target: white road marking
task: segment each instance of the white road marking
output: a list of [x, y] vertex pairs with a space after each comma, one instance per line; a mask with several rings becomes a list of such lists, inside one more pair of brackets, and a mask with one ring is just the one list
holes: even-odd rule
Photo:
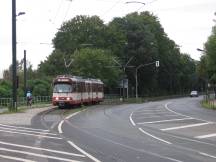
[[65, 119], [67, 120], [72, 117], [83, 111], [85, 111], [85, 109], [81, 111], [79, 111], [68, 116], [66, 118], [59, 123], [58, 127], [58, 131], [61, 135], [63, 133], [62, 128], [63, 122], [64, 124]]
[[149, 112], [159, 112], [157, 111], [161, 112], [159, 111], [163, 112], [165, 110], [161, 109], [149, 109], [151, 110], [145, 109], [147, 110], [137, 111], [136, 112], [136, 113]]
[[3, 130], [0, 130], [0, 132], [5, 132], [15, 134], [19, 134], [32, 136], [46, 138], [57, 139], [61, 139], [63, 138], [49, 136], [39, 135], [27, 133], [16, 132]]
[[193, 116], [188, 116], [174, 111], [168, 108], [168, 105], [172, 103], [170, 102], [165, 104], [165, 108], [169, 111], [174, 113], [175, 114], [186, 117], [191, 118], [193, 118], [200, 121], [206, 122], [209, 123], [207, 122], [212, 123], [214, 123], [206, 120], [205, 120], [197, 118], [191, 117]]
[[173, 127], [161, 129], [159, 130], [165, 131], [174, 130], [187, 128], [201, 126], [209, 124], [213, 124], [211, 123], [207, 122], [209, 123], [203, 123], [193, 124], [181, 126], [175, 127]]
[[100, 161], [88, 153], [86, 152], [82, 149], [76, 145], [71, 141], [67, 141], [70, 145], [79, 151], [83, 154], [85, 155], [95, 162], [102, 162]]
[[168, 111], [166, 112], [154, 112], [148, 113], [150, 112], [144, 113], [139, 113], [133, 114], [137, 116], [140, 115], [155, 115], [153, 114], [157, 115], [164, 114], [172, 113]]
[[206, 153], [200, 152], [199, 153], [199, 154], [209, 157], [216, 159], [216, 156], [211, 155]]
[[67, 152], [55, 150], [47, 149], [46, 148], [34, 147], [23, 145], [9, 143], [1, 141], [0, 140], [0, 144], [11, 146], [19, 147], [22, 148], [26, 148], [30, 149], [37, 150], [45, 151], [55, 153], [66, 155], [68, 155], [80, 157], [86, 157], [84, 155], [78, 154]]
[[197, 136], [194, 138], [202, 139], [206, 138], [215, 137], [216, 135], [216, 133], [212, 134], [209, 134], [205, 135]]
[[190, 116], [184, 115], [180, 113], [174, 111], [168, 108], [168, 105], [172, 103], [170, 102], [165, 104], [165, 108], [169, 111], [175, 114], [186, 117], [191, 118]]
[[132, 123], [133, 126], [137, 126], [136, 125], [133, 120], [132, 118], [133, 112], [131, 113], [129, 118], [131, 123]]
[[158, 140], [167, 144], [173, 144], [167, 141], [157, 137], [145, 131], [141, 128], [139, 128], [140, 131], [149, 136], [153, 138]]
[[63, 133], [62, 129], [62, 125], [64, 122], [64, 120], [63, 120], [59, 123], [58, 127], [58, 131], [61, 135]]
[[10, 125], [0, 124], [2, 126], [14, 128], [25, 129], [30, 130], [41, 131], [45, 132], [49, 132], [49, 130], [39, 129], [34, 128], [22, 127], [12, 126]]
[[[169, 142], [155, 136], [145, 131], [141, 128], [139, 128], [140, 131], [145, 134], [153, 138], [163, 142], [167, 144], [173, 144]], [[130, 121], [134, 127], [135, 125], [136, 127], [136, 125], [133, 120], [132, 117], [132, 116], [134, 112], [133, 111], [130, 115]]]
[[[81, 112], [81, 111], [79, 111], [68, 116], [65, 118], [67, 120], [70, 118], [74, 116]], [[83, 110], [82, 110], [83, 111]]]
[[175, 119], [165, 120], [153, 121], [149, 122], [145, 122], [137, 123], [138, 124], [149, 124], [160, 123], [174, 121], [178, 121], [187, 120], [191, 120], [194, 118], [181, 118], [179, 119]]
[[8, 159], [16, 161], [29, 162], [36, 162], [31, 160], [15, 157], [9, 156], [4, 155], [0, 155], [0, 158]]
[[40, 134], [51, 135], [55, 135], [53, 136], [57, 135], [57, 134], [45, 132], [40, 132], [36, 131], [38, 132], [34, 131], [26, 130], [22, 130], [14, 128], [12, 128], [0, 127], [0, 129], [10, 130], [14, 130], [20, 132], [26, 132]]
[[3, 148], [0, 147], [0, 150], [3, 151], [11, 152], [16, 153], [24, 154], [32, 156], [35, 156], [43, 158], [53, 159], [62, 161], [73, 162], [79, 162], [81, 161], [77, 161], [69, 159], [63, 158], [52, 156], [40, 154], [34, 153], [23, 151], [16, 150]]
[[148, 117], [144, 117], [140, 116], [136, 118], [142, 119], [153, 118], [167, 117], [180, 116], [175, 114], [174, 114], [172, 115], [162, 115], [164, 116], [158, 115], [153, 115]]

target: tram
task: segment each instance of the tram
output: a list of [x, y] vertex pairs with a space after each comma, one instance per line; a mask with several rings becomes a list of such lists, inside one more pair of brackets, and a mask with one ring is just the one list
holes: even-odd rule
[[103, 85], [104, 85], [102, 81], [98, 79], [85, 79], [81, 77], [68, 75], [61, 75], [56, 77], [53, 81], [53, 87], [52, 104], [56, 106], [63, 107], [68, 105], [69, 106], [85, 104], [95, 104], [103, 101], [104, 95], [103, 89]]

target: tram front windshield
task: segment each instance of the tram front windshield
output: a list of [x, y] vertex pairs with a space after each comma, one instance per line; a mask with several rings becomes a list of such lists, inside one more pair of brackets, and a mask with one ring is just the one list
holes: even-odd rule
[[55, 83], [53, 92], [56, 93], [71, 93], [72, 91], [72, 86], [70, 84], [62, 83], [60, 84], [56, 84]]

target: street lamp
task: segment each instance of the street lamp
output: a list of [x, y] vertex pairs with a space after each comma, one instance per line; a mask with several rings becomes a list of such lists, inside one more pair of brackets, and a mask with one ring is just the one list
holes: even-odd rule
[[12, 83], [13, 81], [12, 85], [13, 89], [12, 94], [13, 94], [12, 101], [12, 106], [13, 110], [17, 111], [17, 78], [16, 74], [17, 76], [16, 54], [16, 17], [22, 15], [26, 13], [24, 12], [19, 12], [17, 16], [16, 13], [16, 0], [12, 0]]
[[204, 52], [205, 52], [207, 51], [199, 48], [197, 48], [197, 51]]
[[[208, 81], [208, 77], [207, 74], [204, 78], [205, 83], [206, 95], [206, 100], [208, 96], [208, 85], [209, 85]], [[207, 53], [207, 51], [203, 49], [197, 48], [197, 51], [204, 52], [202, 53]]]
[[154, 64], [157, 66], [155, 67], [159, 67], [159, 61], [155, 61], [155, 62], [144, 64], [140, 64], [137, 68], [136, 66], [135, 73], [136, 87], [136, 99], [138, 99], [138, 75], [137, 74], [139, 69], [145, 66], [148, 66]]

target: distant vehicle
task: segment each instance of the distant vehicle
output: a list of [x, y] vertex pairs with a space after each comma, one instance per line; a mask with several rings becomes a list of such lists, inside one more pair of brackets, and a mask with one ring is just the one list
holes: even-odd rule
[[93, 104], [98, 103], [102, 101], [104, 97], [103, 86], [104, 85], [102, 81], [98, 79], [84, 79], [81, 77], [65, 75], [60, 75], [62, 76], [57, 76], [53, 81], [53, 89], [52, 104], [56, 106], [63, 107], [69, 105], [69, 106], [85, 104]]
[[190, 96], [191, 97], [198, 97], [198, 91], [191, 91]]

